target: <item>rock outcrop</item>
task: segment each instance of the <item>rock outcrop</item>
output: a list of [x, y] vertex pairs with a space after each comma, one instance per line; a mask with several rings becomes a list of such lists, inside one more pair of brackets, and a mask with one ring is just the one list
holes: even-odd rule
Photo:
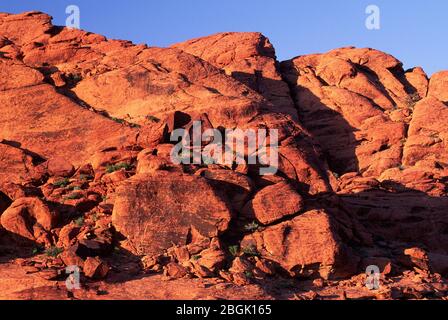
[[202, 177], [164, 172], [163, 171], [153, 175], [137, 175], [123, 184], [117, 191], [112, 219], [114, 225], [130, 242], [136, 253], [147, 255], [158, 254], [168, 249], [174, 245], [185, 246], [195, 241], [197, 237], [204, 237], [213, 238], [227, 230], [232, 214], [224, 194], [215, 189]]
[[[347, 47], [320, 54], [301, 56], [279, 63], [272, 44], [261, 33], [223, 33], [179, 43], [169, 48], [156, 48], [53, 25], [50, 16], [36, 11], [15, 15], [0, 14], [0, 247], [29, 257], [31, 243], [33, 256], [20, 261], [20, 266], [48, 280], [58, 280], [65, 267], [77, 266], [90, 281], [121, 275], [121, 281], [152, 271], [176, 282], [185, 277], [218, 278], [242, 286], [284, 277], [310, 281], [323, 290], [331, 280], [341, 281], [341, 287], [358, 284], [368, 265], [379, 265], [383, 277], [395, 276], [382, 284], [390, 288], [392, 283], [414, 284], [415, 274], [438, 287], [411, 295], [403, 292], [401, 298], [441, 297], [448, 292], [445, 278], [448, 274], [448, 216], [447, 209], [448, 144], [448, 72], [439, 72], [429, 78], [421, 67], [405, 70], [399, 60], [378, 50]], [[191, 133], [194, 121], [222, 133], [227, 129], [278, 129], [278, 164], [273, 175], [259, 175], [262, 164], [220, 163], [180, 164], [173, 161], [171, 135], [176, 128]], [[259, 145], [250, 152], [242, 152], [245, 157], [264, 152]], [[204, 149], [216, 141], [208, 140], [194, 147]], [[376, 297], [397, 298], [390, 293]], [[274, 144], [270, 135], [264, 141]]]

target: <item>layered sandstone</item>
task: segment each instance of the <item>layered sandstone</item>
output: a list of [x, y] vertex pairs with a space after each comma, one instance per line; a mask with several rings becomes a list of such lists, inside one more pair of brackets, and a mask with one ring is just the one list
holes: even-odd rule
[[[300, 56], [284, 62], [277, 61], [273, 45], [261, 33], [222, 33], [161, 48], [138, 45], [82, 31], [53, 26], [49, 16], [38, 11], [16, 15], [0, 14], [0, 250], [20, 254], [35, 246], [32, 257], [19, 261], [22, 267], [46, 280], [58, 280], [64, 267], [77, 264], [92, 282], [107, 277], [138, 287], [132, 280], [150, 272], [162, 274], [165, 280], [186, 277], [221, 279], [244, 287], [256, 282], [266, 289], [271, 278], [292, 277], [300, 281], [312, 281], [313, 286], [322, 288], [332, 280], [343, 280], [341, 286], [360, 285], [366, 266], [378, 265], [388, 281], [384, 286], [414, 285], [414, 272], [438, 289], [415, 289], [415, 297], [404, 293], [401, 298], [435, 297], [448, 291], [444, 278], [448, 275], [447, 198], [448, 165], [446, 121], [448, 117], [448, 74], [442, 71], [429, 78], [421, 67], [405, 70], [399, 60], [375, 49], [341, 48], [322, 54]], [[176, 129], [192, 130], [193, 121], [200, 121], [206, 129], [277, 129], [279, 134], [279, 163], [275, 175], [259, 176], [259, 165], [225, 164], [176, 164], [172, 162], [170, 134]]]

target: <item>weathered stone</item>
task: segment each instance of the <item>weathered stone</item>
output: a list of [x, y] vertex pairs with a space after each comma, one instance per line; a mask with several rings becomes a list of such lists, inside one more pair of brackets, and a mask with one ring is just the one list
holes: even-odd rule
[[22, 198], [13, 202], [9, 208], [2, 214], [0, 219], [2, 227], [12, 233], [33, 241], [43, 242], [47, 245], [49, 244], [45, 235], [55, 227], [58, 219], [58, 215], [48, 207], [46, 203], [38, 198]]
[[135, 247], [136, 252], [147, 254], [154, 254], [170, 248], [173, 244], [181, 245], [187, 245], [193, 229], [202, 235], [208, 237], [214, 237], [227, 230], [231, 215], [231, 211], [223, 195], [212, 188], [206, 179], [200, 177], [166, 172], [160, 172], [153, 175], [138, 175], [128, 180], [118, 189], [112, 219], [115, 228], [130, 240]]
[[281, 183], [266, 187], [256, 194], [253, 200], [249, 201], [244, 208], [243, 212], [246, 217], [255, 218], [260, 222], [265, 225], [271, 224], [289, 216], [300, 213], [304, 207], [304, 200], [290, 183], [282, 182]]
[[241, 247], [255, 246], [260, 254], [267, 259], [277, 262], [281, 266], [287, 271], [292, 272], [299, 272], [303, 269], [310, 269], [320, 273], [323, 278], [335, 276], [346, 276], [356, 272], [357, 264], [359, 258], [352, 254], [350, 249], [343, 244], [337, 233], [334, 222], [326, 212], [317, 210], [308, 212], [289, 221], [270, 227], [263, 231], [254, 233], [244, 238]]
[[83, 271], [86, 277], [94, 279], [104, 279], [107, 275], [109, 271], [109, 267], [108, 264], [97, 257], [93, 258], [94, 257], [88, 257], [84, 263], [83, 267]]

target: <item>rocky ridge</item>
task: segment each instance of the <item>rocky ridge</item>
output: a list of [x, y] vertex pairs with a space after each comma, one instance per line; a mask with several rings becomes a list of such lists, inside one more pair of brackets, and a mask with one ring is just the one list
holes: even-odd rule
[[[135, 278], [158, 272], [165, 279], [199, 278], [241, 286], [257, 285], [267, 297], [284, 297], [290, 283], [276, 295], [269, 291], [271, 279], [282, 279], [310, 292], [291, 296], [302, 299], [330, 298], [334, 291], [358, 290], [353, 297], [386, 299], [445, 298], [447, 290], [448, 254], [447, 178], [448, 174], [447, 130], [445, 124], [448, 114], [448, 74], [442, 71], [429, 78], [420, 67], [405, 71], [397, 58], [373, 49], [341, 48], [322, 54], [302, 56], [279, 63], [273, 45], [261, 33], [221, 33], [160, 49], [107, 38], [92, 33], [53, 26], [49, 16], [36, 11], [16, 15], [0, 14], [0, 159], [0, 259], [6, 267], [13, 259], [28, 274], [56, 282], [65, 280], [65, 266], [80, 266], [84, 288], [99, 282], [119, 279], [124, 285]], [[279, 129], [279, 169], [275, 176], [259, 176], [254, 165], [174, 165], [170, 159], [170, 133], [177, 128], [189, 128], [195, 119], [210, 128]], [[378, 265], [382, 273], [382, 290], [372, 292], [364, 288], [366, 266]], [[236, 289], [233, 299], [243, 294]]]

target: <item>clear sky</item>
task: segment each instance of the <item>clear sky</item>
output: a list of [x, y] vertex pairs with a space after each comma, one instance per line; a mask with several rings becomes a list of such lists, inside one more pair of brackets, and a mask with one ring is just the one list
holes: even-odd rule
[[[34, 10], [44, 11], [53, 16], [55, 24], [64, 25], [66, 18], [65, 9], [67, 5], [74, 4], [79, 6], [81, 13], [81, 29], [103, 34], [110, 38], [131, 40], [135, 43], [146, 43], [153, 46], [165, 46], [192, 38], [225, 31], [258, 31], [268, 36], [276, 48], [278, 59], [285, 60], [298, 55], [321, 52], [342, 46], [372, 47], [391, 53], [403, 62], [405, 67], [422, 66], [430, 74], [440, 70], [448, 70], [448, 18], [448, 0], [279, 0], [275, 1], [255, 0], [131, 0], [124, 1], [114, 0], [0, 0], [0, 11], [12, 13]], [[366, 7], [372, 4], [380, 8], [381, 30], [369, 30], [365, 27]]]

